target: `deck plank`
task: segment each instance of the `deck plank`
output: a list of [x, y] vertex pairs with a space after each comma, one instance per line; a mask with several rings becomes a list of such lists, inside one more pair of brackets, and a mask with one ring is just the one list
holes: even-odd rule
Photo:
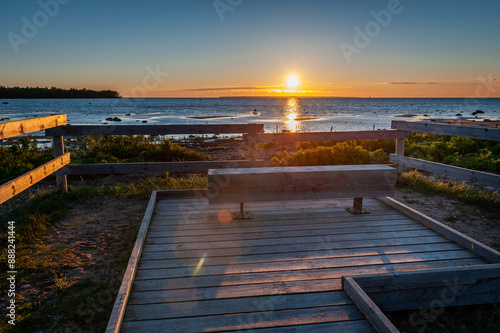
[[276, 283], [284, 285], [288, 282], [300, 281], [323, 280], [330, 280], [331, 285], [329, 290], [341, 290], [341, 277], [345, 275], [398, 272], [422, 270], [433, 268], [458, 267], [484, 264], [484, 260], [477, 258], [471, 259], [463, 259], [443, 260], [427, 262], [402, 263], [394, 264], [373, 265], [350, 267], [343, 267], [325, 270], [323, 269], [295, 271], [268, 272], [228, 275], [206, 276], [197, 276], [165, 279], [161, 278], [137, 280], [134, 284], [134, 292], [149, 291], [157, 291], [179, 289], [194, 289], [225, 286], [234, 286], [252, 284], [259, 285], [259, 288], [266, 287], [265, 284], [271, 283]]
[[406, 220], [398, 220], [399, 223], [395, 223], [391, 225], [373, 226], [361, 226], [339, 227], [333, 226], [322, 228], [314, 228], [302, 230], [263, 231], [245, 232], [234, 234], [197, 235], [192, 235], [186, 236], [169, 233], [166, 234], [159, 232], [154, 233], [157, 237], [150, 237], [146, 240], [146, 244], [175, 244], [179, 243], [183, 244], [188, 243], [211, 242], [233, 241], [235, 240], [248, 241], [270, 239], [278, 239], [282, 238], [291, 239], [298, 237], [330, 235], [339, 235], [360, 233], [371, 232], [375, 233], [384, 232], [427, 230], [424, 226], [413, 223], [408, 219]]
[[[408, 254], [422, 252], [431, 252], [453, 250], [459, 250], [462, 248], [453, 242], [444, 243], [425, 244], [406, 246], [393, 246], [366, 248], [348, 249], [341, 249], [325, 251], [305, 251], [292, 256], [286, 256], [282, 253], [272, 254], [264, 254], [236, 256], [222, 256], [214, 257], [204, 256], [203, 267], [218, 265], [225, 265], [243, 263], [251, 264], [277, 262], [284, 262], [296, 260], [305, 260], [328, 259], [353, 257], [368, 256], [375, 256], [397, 254]], [[199, 263], [200, 257], [196, 258], [185, 258], [181, 260], [177, 258], [165, 259], [142, 260], [138, 268], [140, 269], [176, 268], [181, 267], [196, 267]]]
[[367, 265], [375, 265], [387, 263], [422, 262], [438, 260], [457, 259], [464, 259], [473, 258], [473, 254], [466, 249], [434, 252], [426, 252], [406, 254], [382, 254], [378, 256], [360, 256], [353, 259], [352, 257], [329, 259], [309, 259], [305, 260], [301, 259], [283, 262], [245, 263], [215, 266], [204, 266], [196, 272], [196, 267], [166, 268], [159, 268], [152, 270], [144, 269], [137, 271], [137, 280], [155, 277], [158, 278], [189, 277], [195, 275], [210, 275], [229, 274], [240, 274], [244, 273], [269, 272], [306, 270], [315, 269], [324, 269], [342, 267], [351, 267]]
[[125, 321], [122, 326], [122, 331], [139, 332], [179, 332], [183, 333], [194, 332], [214, 332], [236, 330], [246, 330], [258, 328], [281, 327], [310, 324], [335, 322], [364, 319], [364, 317], [354, 305], [345, 305], [341, 306], [321, 307], [302, 309], [295, 309], [280, 311], [266, 311], [241, 314], [234, 314], [215, 316], [208, 316], [188, 318], [165, 319], [140, 321]]
[[352, 199], [294, 201], [248, 203], [244, 207], [254, 215], [254, 219], [247, 221], [229, 221], [222, 219], [220, 214], [236, 211], [238, 207], [234, 204], [209, 205], [206, 198], [158, 198], [133, 284], [122, 325], [121, 332], [203, 332], [253, 330], [257, 332], [374, 332], [373, 328], [344, 291], [341, 284], [342, 276], [410, 271], [486, 264], [486, 260], [474, 256], [472, 252], [375, 199], [365, 198], [364, 205], [372, 214], [354, 216], [346, 212], [344, 208], [352, 205]]
[[363, 232], [337, 235], [334, 233], [324, 233], [314, 236], [304, 236], [289, 238], [267, 239], [260, 239], [244, 241], [245, 240], [235, 240], [214, 242], [196, 243], [188, 243], [152, 244], [145, 244], [146, 251], [166, 251], [189, 250], [203, 249], [204, 250], [224, 248], [257, 247], [269, 245], [287, 245], [316, 242], [322, 242], [323, 240], [339, 242], [361, 240], [370, 240], [387, 238], [391, 238], [395, 239], [402, 238], [426, 236], [432, 236], [437, 233], [427, 229], [417, 229], [419, 230], [388, 231], [384, 231], [376, 233], [369, 233]]
[[131, 305], [128, 308], [127, 317], [127, 321], [140, 320], [165, 319], [171, 318], [204, 316], [243, 313], [248, 313], [265, 310], [268, 311], [292, 309], [309, 308], [320, 306], [322, 307], [340, 305], [349, 305], [354, 303], [343, 291], [337, 291], [331, 291], [315, 293], [297, 294], [269, 295], [253, 297], [242, 297], [234, 299], [201, 300], [178, 302], [164, 302], [160, 303]]
[[[333, 237], [327, 236], [318, 237], [315, 241], [308, 243], [277, 245], [269, 245], [265, 246], [240, 248], [238, 251], [228, 252], [225, 248], [205, 250], [188, 250], [166, 251], [161, 252], [155, 251], [144, 252], [142, 256], [142, 260], [166, 259], [175, 258], [181, 259], [184, 258], [193, 258], [227, 256], [240, 256], [264, 254], [274, 254], [279, 255], [283, 253], [290, 254], [300, 252], [334, 250], [349, 250], [362, 248], [371, 249], [378, 247], [388, 246], [393, 247], [409, 245], [444, 243], [451, 242], [444, 237], [437, 235], [413, 237], [402, 237], [398, 239], [382, 237], [381, 239], [345, 241], [341, 242], [335, 241]], [[297, 257], [301, 257], [298, 253]]]

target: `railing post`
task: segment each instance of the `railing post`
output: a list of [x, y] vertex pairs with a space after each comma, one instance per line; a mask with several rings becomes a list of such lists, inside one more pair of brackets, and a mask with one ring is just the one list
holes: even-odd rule
[[248, 134], [247, 138], [248, 140], [248, 160], [253, 161], [257, 160], [256, 159], [257, 151], [257, 138], [255, 134]]
[[[405, 142], [405, 138], [398, 138], [400, 139], [396, 139], [395, 154], [397, 155], [404, 156]], [[397, 171], [398, 175], [402, 174], [403, 172], [404, 171], [402, 166], [398, 166]]]
[[[64, 140], [63, 136], [54, 136], [53, 139], [54, 157], [56, 158], [64, 154]], [[67, 176], [65, 175], [56, 175], [57, 190], [62, 193], [66, 193], [68, 190], [67, 180]]]
[[398, 155], [404, 156], [405, 143], [405, 139], [403, 138], [399, 138], [401, 139], [396, 139], [396, 143], [395, 154]]

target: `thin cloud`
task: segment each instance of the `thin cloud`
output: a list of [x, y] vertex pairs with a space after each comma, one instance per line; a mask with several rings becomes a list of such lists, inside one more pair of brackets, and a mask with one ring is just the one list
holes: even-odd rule
[[247, 90], [245, 91], [252, 90], [262, 90], [272, 88], [270, 87], [257, 87], [253, 86], [255, 87], [222, 87], [202, 88], [185, 89], [177, 90], [170, 90], [173, 92], [187, 92], [206, 91], [236, 91]]
[[437, 82], [429, 81], [403, 81], [401, 82], [390, 82], [387, 84], [396, 85], [409, 85], [426, 84], [437, 84]]

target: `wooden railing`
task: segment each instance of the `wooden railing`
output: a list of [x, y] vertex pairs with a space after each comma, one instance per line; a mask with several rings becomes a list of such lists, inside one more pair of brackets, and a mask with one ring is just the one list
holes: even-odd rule
[[[93, 136], [116, 135], [172, 135], [195, 134], [199, 135], [210, 134], [240, 134], [253, 135], [264, 132], [264, 128], [263, 124], [236, 124], [234, 125], [223, 124], [219, 125], [122, 125], [110, 126], [84, 125], [74, 126], [68, 125], [50, 129], [45, 132], [47, 136], [61, 137], [66, 136]], [[151, 173], [170, 172], [199, 172], [206, 171], [213, 168], [235, 168], [256, 167], [264, 165], [262, 161], [256, 161], [256, 143], [248, 143], [248, 159], [244, 160], [216, 161], [161, 162], [121, 163], [79, 164], [72, 164], [59, 171], [57, 174], [62, 176], [71, 175], [102, 174], [102, 175], [117, 174]]]
[[[397, 164], [401, 167], [416, 169], [431, 172], [438, 175], [472, 182], [480, 185], [489, 186], [500, 187], [500, 176], [495, 174], [468, 169], [404, 156], [404, 143], [399, 146], [401, 150], [395, 154], [390, 154], [390, 161]], [[496, 141], [500, 141], [500, 129], [495, 127], [463, 126], [452, 124], [421, 122], [392, 121], [391, 127], [396, 130], [409, 131], [463, 137]]]
[[[64, 152], [62, 137], [54, 136], [54, 159], [15, 179], [8, 182], [0, 186], [0, 204], [1, 204], [25, 190], [62, 168], [70, 162], [70, 154]], [[65, 114], [32, 119], [4, 123], [0, 124], [0, 140], [6, 139], [58, 126], [64, 125], [68, 122]], [[67, 191], [66, 177], [58, 179], [58, 189], [62, 191]]]
[[[468, 180], [487, 185], [500, 186], [500, 176], [411, 158], [404, 156], [405, 139], [411, 137], [412, 131], [472, 137], [500, 141], [500, 130], [477, 128], [464, 128], [459, 126], [445, 127], [441, 124], [427, 124], [393, 121], [391, 130], [363, 131], [290, 133], [264, 133], [264, 124], [181, 125], [67, 125], [66, 114], [12, 122], [0, 124], [0, 140], [45, 129], [45, 135], [53, 138], [53, 142], [55, 159], [37, 168], [26, 174], [0, 186], [0, 204], [28, 188], [51, 174], [56, 174], [58, 191], [67, 192], [67, 175], [105, 174], [133, 174], [171, 172], [203, 172], [209, 169], [258, 167], [264, 165], [263, 161], [256, 160], [258, 144], [276, 142], [298, 142], [396, 139], [395, 154], [390, 155], [390, 161], [404, 167], [426, 170], [442, 175]], [[69, 164], [70, 156], [64, 153], [64, 136], [74, 137], [114, 135], [182, 135], [184, 134], [242, 134], [248, 146], [248, 155], [246, 160], [178, 162], [120, 163], [86, 164]]]

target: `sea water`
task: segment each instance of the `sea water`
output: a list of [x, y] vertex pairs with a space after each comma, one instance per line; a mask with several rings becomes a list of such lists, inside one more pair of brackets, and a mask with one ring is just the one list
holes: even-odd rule
[[[450, 118], [457, 118], [459, 114], [465, 117], [476, 118], [471, 114], [479, 110], [484, 111], [476, 116], [494, 121], [500, 119], [500, 99], [496, 98], [485, 99], [443, 98], [146, 98], [142, 99], [123, 98], [119, 99], [8, 99], [0, 100], [0, 118], [2, 122], [67, 113], [69, 124], [125, 124], [129, 125], [158, 124], [233, 124], [260, 123], [264, 124], [266, 132], [294, 131], [299, 132], [324, 131], [351, 131], [381, 129], [391, 129], [391, 120], [408, 120]], [[120, 122], [107, 120], [105, 118], [120, 118]], [[415, 115], [412, 117], [399, 118], [401, 115]]]

